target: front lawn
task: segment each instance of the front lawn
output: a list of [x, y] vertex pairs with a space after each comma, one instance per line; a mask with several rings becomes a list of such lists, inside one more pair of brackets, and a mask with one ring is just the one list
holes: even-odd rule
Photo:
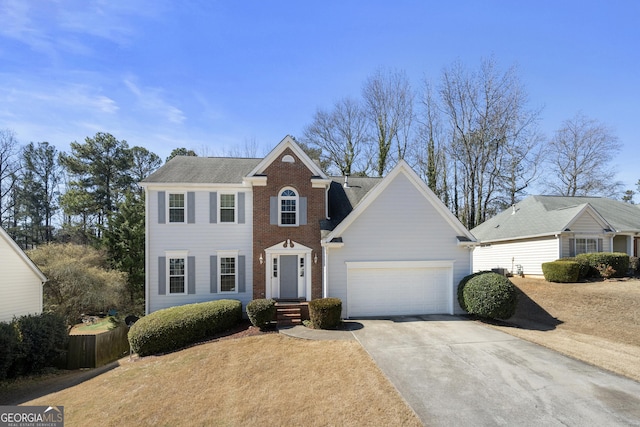
[[25, 403], [29, 405], [64, 405], [67, 425], [135, 425], [421, 425], [419, 420], [357, 342], [300, 340], [276, 334], [268, 334], [207, 343], [163, 356], [154, 356], [131, 361], [123, 359], [119, 367], [78, 385]]
[[552, 283], [539, 279], [512, 277], [512, 281], [522, 293], [515, 316], [507, 321], [505, 326], [495, 326], [505, 332], [539, 344], [576, 358], [640, 381], [640, 281], [628, 279], [616, 279], [583, 283]]

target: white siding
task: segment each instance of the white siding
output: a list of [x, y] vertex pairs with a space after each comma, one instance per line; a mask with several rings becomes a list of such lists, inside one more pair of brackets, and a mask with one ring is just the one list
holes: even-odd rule
[[[243, 187], [233, 188], [217, 188], [213, 187], [204, 189], [200, 187], [195, 193], [195, 224], [158, 224], [158, 192], [156, 188], [148, 191], [147, 228], [148, 236], [146, 281], [149, 312], [173, 306], [219, 299], [240, 299], [244, 307], [252, 299], [253, 281], [252, 235], [253, 219], [253, 199], [251, 189]], [[188, 256], [194, 256], [196, 268], [196, 293], [189, 295], [158, 295], [158, 257], [165, 256], [165, 251], [188, 251]], [[238, 251], [238, 256], [246, 256], [245, 273], [245, 293], [210, 293], [210, 256], [215, 256], [218, 251]], [[209, 193], [236, 191], [245, 193], [245, 223], [241, 224], [210, 223], [209, 208], [210, 210]], [[170, 192], [193, 191], [192, 188], [166, 190], [167, 196]]]
[[10, 322], [14, 316], [20, 316], [30, 314], [40, 314], [42, 311], [42, 284], [41, 280], [21, 256], [19, 256], [6, 240], [0, 236], [0, 257], [2, 268], [2, 275], [0, 278], [0, 322]]
[[542, 263], [555, 260], [561, 257], [559, 251], [560, 245], [559, 240], [553, 236], [547, 238], [531, 239], [514, 242], [495, 243], [487, 246], [478, 246], [473, 251], [473, 272], [490, 270], [496, 268], [504, 268], [511, 272], [515, 272], [518, 264], [523, 266], [524, 275], [542, 275]]
[[457, 285], [462, 278], [470, 273], [470, 250], [457, 245], [456, 232], [449, 224], [404, 174], [399, 174], [379, 196], [372, 203], [342, 234], [344, 244], [343, 248], [328, 248], [328, 259], [327, 296], [340, 298], [343, 302], [343, 311], [347, 304], [347, 267], [345, 262], [354, 261], [423, 261], [446, 260], [453, 261], [453, 281], [450, 291], [456, 312], [462, 312], [458, 306], [456, 294]]

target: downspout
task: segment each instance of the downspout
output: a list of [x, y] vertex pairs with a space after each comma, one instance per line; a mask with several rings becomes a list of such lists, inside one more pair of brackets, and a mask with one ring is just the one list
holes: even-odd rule
[[328, 297], [328, 247], [323, 245], [322, 248], [322, 259], [323, 267], [322, 265], [323, 275], [323, 289], [322, 293], [324, 299]]
[[149, 225], [150, 221], [149, 212], [149, 208], [150, 202], [148, 189], [145, 185], [144, 189], [145, 193], [145, 315], [149, 314], [150, 295], [149, 290], [150, 273], [149, 256], [150, 245], [149, 238]]

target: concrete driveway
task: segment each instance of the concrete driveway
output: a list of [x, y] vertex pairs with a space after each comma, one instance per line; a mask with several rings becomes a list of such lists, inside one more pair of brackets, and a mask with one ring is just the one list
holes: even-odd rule
[[467, 426], [493, 426], [497, 425], [520, 426], [585, 426], [640, 425], [640, 383], [575, 360], [548, 349], [511, 336], [478, 323], [453, 316], [400, 317], [387, 320], [358, 320], [364, 326], [352, 333], [426, 425]]

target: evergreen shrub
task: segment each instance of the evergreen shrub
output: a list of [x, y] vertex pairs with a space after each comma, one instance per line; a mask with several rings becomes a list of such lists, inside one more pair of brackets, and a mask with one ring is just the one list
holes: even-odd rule
[[256, 299], [249, 302], [246, 307], [248, 317], [252, 324], [262, 330], [267, 329], [271, 324], [276, 314], [276, 309], [275, 300], [271, 299]]
[[173, 307], [157, 311], [141, 318], [131, 326], [128, 335], [130, 345], [133, 352], [143, 356], [174, 351], [223, 331], [227, 330], [239, 323], [242, 318], [242, 303], [237, 300], [219, 300]]
[[463, 306], [468, 313], [481, 317], [495, 319], [507, 319], [515, 314], [517, 306], [517, 289], [510, 280], [503, 276], [492, 272], [477, 274], [469, 279], [462, 287], [462, 292]]
[[320, 299], [316, 299], [309, 302], [309, 314], [312, 327], [316, 329], [333, 329], [340, 325], [342, 308], [342, 301], [338, 298], [322, 298]]

